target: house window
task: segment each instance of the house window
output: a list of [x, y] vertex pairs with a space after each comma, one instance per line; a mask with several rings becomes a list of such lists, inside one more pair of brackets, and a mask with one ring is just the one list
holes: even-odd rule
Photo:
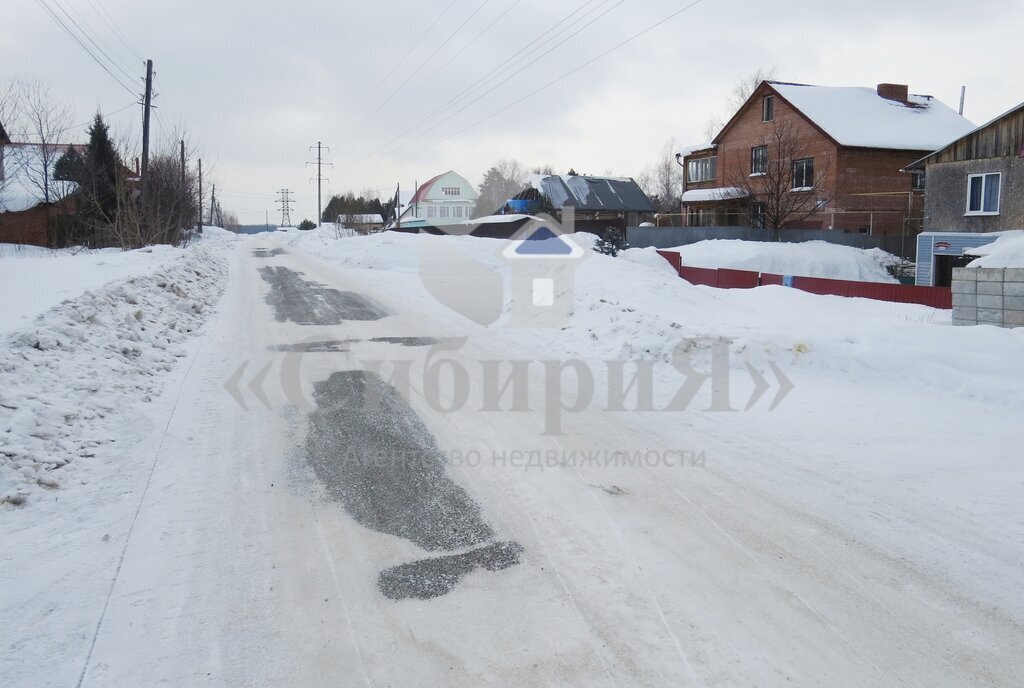
[[445, 219], [449, 217], [449, 206], [441, 206], [438, 208], [439, 214], [439, 218], [443, 218]]
[[693, 207], [687, 207], [687, 227], [699, 227], [699, 213], [697, 209]]
[[915, 191], [924, 191], [926, 184], [926, 176], [924, 171], [915, 171], [911, 173], [911, 188]]
[[766, 208], [764, 203], [760, 202], [753, 202], [750, 207], [750, 219], [752, 228], [763, 229], [765, 226], [765, 214]]
[[463, 214], [462, 211], [462, 206], [455, 206], [453, 209], [453, 217], [457, 218], [461, 218]]
[[814, 184], [814, 163], [813, 158], [795, 160], [793, 164], [793, 190], [807, 190], [813, 188]]
[[699, 226], [706, 227], [710, 227], [715, 226], [715, 210], [708, 208], [703, 208], [699, 210]]
[[752, 148], [751, 159], [751, 175], [762, 175], [767, 172], [768, 162], [768, 149], [766, 145], [763, 145]]
[[762, 122], [772, 122], [774, 119], [774, 95], [768, 95], [763, 97], [762, 102]]
[[716, 174], [716, 157], [708, 157], [688, 161], [687, 166], [687, 180], [694, 183], [701, 182], [714, 181]]
[[436, 217], [436, 208], [433, 206], [428, 206], [427, 211], [427, 216], [428, 218], [432, 218]]
[[442, 193], [447, 196], [461, 196], [461, 189], [458, 187], [442, 187]]
[[994, 215], [999, 213], [999, 208], [1001, 177], [1001, 173], [992, 173], [988, 174], [968, 175], [968, 198], [967, 215]]

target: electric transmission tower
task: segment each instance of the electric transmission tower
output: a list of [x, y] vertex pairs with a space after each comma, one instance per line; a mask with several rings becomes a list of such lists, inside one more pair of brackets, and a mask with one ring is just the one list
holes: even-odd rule
[[316, 178], [317, 186], [317, 197], [318, 211], [316, 224], [318, 228], [322, 223], [322, 183], [324, 179], [322, 175], [322, 167], [326, 165], [334, 167], [332, 163], [322, 161], [323, 150], [330, 151], [329, 147], [324, 146], [318, 141], [316, 145], [309, 147], [310, 151], [315, 149], [317, 154], [317, 158], [315, 162], [307, 162], [306, 165], [316, 165], [317, 169], [317, 174]]
[[292, 226], [290, 215], [292, 203], [290, 190], [286, 188], [277, 191], [278, 198], [277, 203], [282, 214], [281, 227], [291, 227]]

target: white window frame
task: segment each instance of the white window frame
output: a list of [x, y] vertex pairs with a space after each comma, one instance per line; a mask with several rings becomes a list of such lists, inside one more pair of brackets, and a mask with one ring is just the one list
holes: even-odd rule
[[[692, 183], [697, 183], [710, 182], [715, 180], [717, 175], [717, 156], [706, 156], [708, 157], [697, 158], [687, 161], [687, 182]], [[698, 174], [692, 175], [695, 170]]]
[[[987, 172], [983, 173], [968, 174], [967, 181], [967, 188], [966, 209], [965, 216], [995, 216], [1000, 214], [1002, 188], [1001, 172]], [[986, 191], [988, 184], [988, 177], [996, 176], [999, 180], [999, 187], [996, 199], [996, 208], [993, 212], [984, 210]], [[971, 210], [971, 181], [976, 178], [982, 178], [981, 197], [981, 209], [975, 211]]]
[[[791, 191], [798, 192], [804, 192], [812, 190], [814, 187], [815, 180], [814, 157], [802, 158], [793, 160], [792, 166], [793, 184]], [[796, 186], [796, 167], [798, 163], [803, 163], [809, 161], [811, 168], [811, 185]], [[803, 181], [807, 181], [805, 178]]]
[[[753, 177], [766, 175], [769, 162], [768, 159], [768, 145], [759, 145], [751, 147], [751, 172], [749, 176]], [[759, 171], [755, 169], [755, 164], [756, 160], [755, 155], [755, 151], [764, 149], [763, 169]]]
[[770, 94], [762, 97], [762, 122], [766, 123], [774, 121], [775, 96]]

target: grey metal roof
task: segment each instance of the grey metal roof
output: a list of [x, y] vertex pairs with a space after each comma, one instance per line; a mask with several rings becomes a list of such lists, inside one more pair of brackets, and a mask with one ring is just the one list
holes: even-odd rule
[[584, 176], [532, 175], [529, 180], [532, 186], [543, 192], [550, 200], [555, 209], [568, 206], [585, 211], [653, 212], [655, 209], [646, 195], [632, 178], [623, 178]]

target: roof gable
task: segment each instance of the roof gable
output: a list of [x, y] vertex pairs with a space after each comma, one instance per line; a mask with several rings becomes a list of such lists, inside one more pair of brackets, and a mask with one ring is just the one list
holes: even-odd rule
[[[966, 133], [962, 136], [950, 142], [926, 156], [908, 165], [906, 169], [919, 169], [925, 163], [935, 157], [939, 156], [965, 141], [990, 128], [1001, 124], [1003, 121], [1013, 117], [1024, 111], [1024, 102], [1021, 103], [986, 123]], [[1019, 155], [1024, 155], [1024, 142], [1016, 145], [1020, 146], [1019, 150], [1010, 152]]]
[[835, 87], [765, 81], [758, 87], [713, 141], [717, 144], [742, 114], [757, 104], [764, 95], [777, 95], [830, 140], [843, 147], [925, 151], [934, 150], [967, 133], [974, 125], [951, 108], [931, 96], [909, 95], [906, 103], [880, 97], [876, 89], [865, 87]]
[[[462, 200], [475, 202], [478, 198], [478, 194], [468, 180], [453, 171], [449, 171], [434, 177], [423, 184], [418, 188], [410, 203], [415, 203], [433, 200]], [[458, 197], [448, 196], [443, 193], [442, 188], [455, 186], [460, 188], [462, 192]]]

